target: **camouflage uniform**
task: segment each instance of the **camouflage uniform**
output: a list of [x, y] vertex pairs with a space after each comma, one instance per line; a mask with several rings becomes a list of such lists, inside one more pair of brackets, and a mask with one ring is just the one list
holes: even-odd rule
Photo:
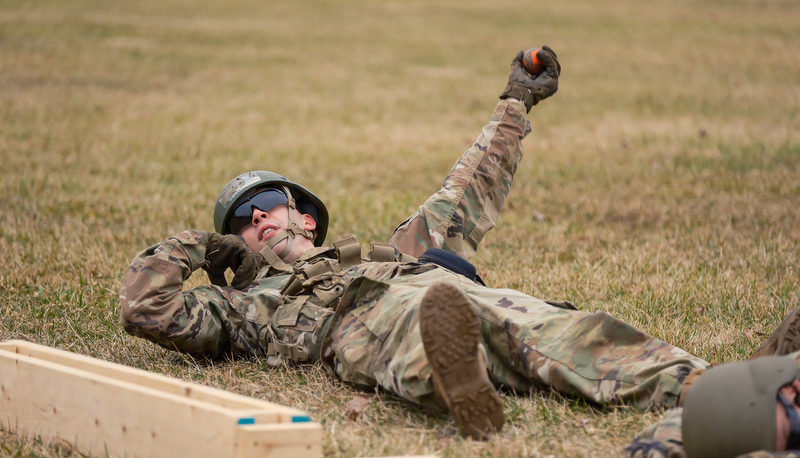
[[346, 382], [381, 387], [413, 403], [442, 408], [435, 394], [419, 331], [419, 303], [430, 285], [446, 281], [461, 288], [480, 318], [482, 335], [481, 353], [495, 385], [522, 391], [548, 387], [598, 403], [628, 403], [643, 409], [655, 406], [672, 407], [690, 370], [709, 366], [706, 362], [647, 335], [605, 313], [582, 313], [567, 303], [550, 303], [513, 290], [488, 288], [441, 267], [406, 260], [436, 246], [470, 259], [498, 216], [522, 156], [521, 141], [530, 130], [523, 104], [503, 99], [475, 143], [469, 147], [450, 172], [441, 189], [396, 230], [388, 242], [392, 260], [372, 253], [363, 263], [360, 255], [344, 254], [344, 246], [312, 249], [294, 264], [294, 276], [265, 267], [252, 285], [240, 291], [230, 287], [202, 286], [183, 292], [182, 285], [204, 260], [205, 248], [200, 233], [188, 230], [142, 252], [132, 261], [120, 293], [122, 322], [126, 331], [177, 351], [214, 358], [228, 351], [267, 356], [269, 361], [318, 362]]
[[[668, 410], [659, 422], [646, 428], [634, 438], [633, 442], [625, 449], [625, 456], [632, 458], [687, 458], [683, 447], [682, 430], [682, 420], [683, 408], [678, 407]], [[752, 458], [785, 457], [800, 458], [800, 451], [795, 450], [782, 452], [756, 451], [742, 455], [738, 458]], [[797, 363], [798, 370], [800, 367], [800, 352], [794, 352], [788, 356], [793, 357]]]
[[[681, 429], [683, 408], [679, 407], [668, 410], [659, 422], [643, 430], [625, 450], [628, 457], [633, 458], [687, 458], [683, 446]], [[744, 455], [738, 458], [750, 458], [780, 456], [785, 457], [800, 457], [800, 452], [786, 452], [782, 453], [759, 451]]]

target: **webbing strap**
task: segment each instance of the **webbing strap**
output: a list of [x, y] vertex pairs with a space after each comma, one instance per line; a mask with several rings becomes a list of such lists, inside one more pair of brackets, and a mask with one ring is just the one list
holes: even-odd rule
[[396, 257], [395, 248], [391, 245], [383, 243], [370, 243], [370, 251], [368, 255], [367, 260], [373, 262], [396, 262]]
[[323, 274], [336, 271], [328, 259], [323, 259], [319, 261], [312, 264], [307, 264], [307, 266], [303, 268], [303, 273], [307, 279]]
[[294, 235], [288, 230], [281, 230], [267, 242], [267, 246], [271, 249], [275, 247], [279, 243], [284, 240], [288, 240], [282, 252], [277, 255], [281, 258], [290, 252], [293, 245]]
[[293, 296], [298, 294], [302, 291], [303, 287], [303, 280], [295, 274], [292, 274], [283, 287], [280, 291], [280, 294], [283, 295]]
[[293, 272], [292, 267], [286, 263], [276, 255], [268, 245], [261, 250], [260, 254], [272, 268], [282, 272], [289, 273]]
[[268, 347], [267, 356], [274, 356], [279, 354], [287, 356], [291, 361], [300, 362], [304, 362], [310, 360], [310, 353], [308, 349], [296, 344], [287, 344], [279, 342], [274, 339]]
[[333, 243], [336, 250], [341, 270], [346, 270], [361, 263], [361, 248], [359, 244], [352, 235], [347, 234], [341, 239]]
[[292, 361], [297, 362], [304, 362], [310, 360], [310, 351], [302, 345], [285, 343], [278, 340], [270, 325], [266, 327], [269, 335], [269, 339], [267, 347], [267, 356], [283, 355], [287, 357]]
[[292, 275], [280, 291], [280, 295], [287, 295], [291, 296], [299, 294], [304, 288], [304, 282], [318, 276], [325, 274], [338, 272], [338, 265], [333, 264], [327, 259], [321, 259], [315, 262], [309, 262], [299, 261], [294, 265]]
[[400, 255], [398, 259], [397, 260], [402, 263], [413, 262], [417, 262], [418, 260], [417, 258], [410, 255], [404, 253], [400, 253]]

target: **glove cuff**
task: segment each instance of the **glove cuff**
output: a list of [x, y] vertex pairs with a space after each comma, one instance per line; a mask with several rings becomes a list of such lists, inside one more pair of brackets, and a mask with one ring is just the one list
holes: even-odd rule
[[201, 236], [202, 241], [206, 248], [214, 242], [219, 240], [220, 234], [214, 232], [210, 232], [198, 230], [194, 231]]
[[534, 96], [531, 89], [520, 84], [509, 83], [499, 98], [502, 100], [509, 98], [515, 98], [521, 101], [526, 106], [526, 112], [529, 113], [534, 103]]

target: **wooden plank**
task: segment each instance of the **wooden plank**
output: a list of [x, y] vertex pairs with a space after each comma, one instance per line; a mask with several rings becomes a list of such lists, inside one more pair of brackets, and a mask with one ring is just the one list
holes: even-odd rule
[[[0, 342], [0, 419], [9, 429], [69, 441], [84, 453], [118, 456], [257, 456], [251, 453], [274, 441], [273, 450], [292, 450], [291, 456], [321, 456], [322, 429], [318, 423], [289, 423], [309, 419], [301, 411], [252, 399], [127, 367], [24, 342]], [[264, 437], [258, 436], [258, 430], [263, 430]], [[279, 427], [276, 431], [268, 426]]]
[[234, 409], [250, 409], [263, 410], [268, 407], [272, 419], [263, 418], [263, 421], [294, 422], [300, 421], [307, 416], [300, 410], [196, 384], [182, 381], [165, 376], [85, 356], [19, 340], [0, 341], [0, 349], [73, 368], [126, 381], [140, 386], [153, 388], [163, 392], [198, 400]]
[[307, 423], [305, 424], [295, 424], [251, 425], [240, 427], [237, 431], [237, 442], [240, 446], [237, 450], [237, 457], [258, 457], [273, 458], [315, 456], [322, 456], [323, 430]]

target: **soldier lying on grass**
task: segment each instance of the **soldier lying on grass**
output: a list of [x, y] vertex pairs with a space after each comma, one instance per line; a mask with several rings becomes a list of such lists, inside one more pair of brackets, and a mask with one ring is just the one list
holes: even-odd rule
[[[693, 385], [683, 406], [669, 410], [659, 422], [641, 432], [625, 450], [630, 458], [711, 458], [744, 457], [752, 458], [775, 456], [800, 458], [800, 383], [798, 379], [800, 363], [800, 351], [784, 356], [771, 356], [722, 365], [711, 369]], [[798, 316], [793, 312], [784, 322], [780, 329], [792, 331], [790, 325]]]
[[[534, 105], [556, 93], [561, 69], [556, 54], [546, 47], [538, 54], [547, 69], [534, 77], [521, 67], [522, 52], [513, 59], [509, 79], [487, 126], [456, 163], [440, 189], [394, 231], [386, 244], [374, 244], [363, 258], [359, 242], [347, 237], [325, 247], [329, 213], [320, 199], [305, 187], [278, 174], [262, 171], [245, 172], [228, 183], [219, 195], [214, 212], [215, 233], [189, 229], [141, 252], [130, 265], [120, 293], [122, 322], [126, 331], [171, 349], [202, 357], [217, 358], [229, 351], [266, 357], [269, 364], [318, 363], [343, 381], [382, 389], [415, 404], [452, 413], [463, 436], [481, 439], [502, 427], [505, 421], [498, 387], [524, 392], [548, 388], [595, 403], [632, 405], [639, 409], [668, 408], [682, 404], [691, 381], [710, 367], [707, 362], [665, 342], [652, 337], [603, 312], [589, 313], [577, 310], [572, 304], [544, 301], [514, 290], [488, 288], [468, 261], [498, 217], [522, 157], [521, 141], [531, 129], [526, 116]], [[183, 291], [183, 283], [198, 269], [206, 269], [212, 284]], [[225, 272], [229, 267], [235, 274], [229, 287]]]

